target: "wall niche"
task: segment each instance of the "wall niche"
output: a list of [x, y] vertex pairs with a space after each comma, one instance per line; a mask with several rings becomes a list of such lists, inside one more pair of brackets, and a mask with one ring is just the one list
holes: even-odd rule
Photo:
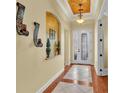
[[50, 58], [54, 57], [58, 55], [60, 55], [60, 49], [61, 51], [60, 44], [60, 23], [58, 19], [57, 20], [56, 16], [49, 12], [46, 12], [46, 42], [47, 40], [46, 45], [46, 50], [47, 58], [46, 56], [47, 59]]
[[23, 24], [23, 19], [25, 10], [25, 6], [21, 4], [18, 2], [17, 1], [17, 6], [18, 8], [16, 18], [16, 30], [18, 34], [18, 35], [22, 35], [27, 36], [29, 35], [29, 32], [27, 30], [27, 25], [25, 24]]

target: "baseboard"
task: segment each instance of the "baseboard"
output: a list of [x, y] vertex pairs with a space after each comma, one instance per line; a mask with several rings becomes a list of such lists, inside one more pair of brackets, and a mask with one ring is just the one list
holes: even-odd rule
[[95, 64], [94, 67], [96, 72], [96, 76], [97, 74], [99, 77], [100, 74], [98, 69]]
[[108, 75], [108, 69], [106, 67], [103, 71], [103, 74], [101, 75], [106, 76]]
[[58, 72], [49, 80], [48, 81], [48, 82], [41, 87], [36, 93], [43, 93], [43, 91], [45, 91], [48, 87], [51, 83], [52, 85], [52, 82], [56, 80], [62, 73], [64, 70], [64, 68], [62, 69]]
[[72, 61], [71, 64], [77, 64], [88, 65], [95, 65], [92, 63], [84, 63]]
[[69, 66], [70, 64], [70, 62], [65, 62], [65, 66]]

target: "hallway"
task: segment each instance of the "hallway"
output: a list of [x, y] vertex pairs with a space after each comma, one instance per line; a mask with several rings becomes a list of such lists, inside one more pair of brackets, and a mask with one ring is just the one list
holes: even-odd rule
[[90, 65], [86, 65], [74, 64], [69, 65], [71, 66], [66, 66], [64, 71], [49, 87], [42, 93], [107, 93], [108, 89], [106, 88], [108, 88], [107, 84], [108, 82], [108, 78], [107, 76], [101, 77], [100, 77], [96, 75], [94, 67]]
[[23, 0], [17, 0], [16, 3], [16, 49], [17, 67], [16, 71], [17, 75], [17, 93], [107, 93], [107, 89], [108, 83], [107, 85], [108, 67], [108, 19], [107, 4], [107, 0], [35, 0], [29, 0], [31, 1]]

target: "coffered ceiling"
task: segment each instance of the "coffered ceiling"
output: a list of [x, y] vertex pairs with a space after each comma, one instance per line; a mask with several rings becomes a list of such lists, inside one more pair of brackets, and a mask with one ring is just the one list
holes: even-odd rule
[[82, 4], [83, 14], [83, 19], [88, 20], [94, 20], [95, 16], [94, 16], [96, 13], [97, 5], [99, 0], [56, 0], [58, 4], [66, 15], [70, 21], [75, 21], [78, 17], [79, 19], [79, 5], [80, 1], [83, 5]]
[[82, 6], [81, 9], [83, 9], [83, 11], [81, 12], [85, 13], [89, 13], [90, 11], [90, 0], [67, 0], [69, 4], [69, 6], [70, 6], [73, 13], [74, 14], [78, 14], [79, 12], [80, 7], [79, 5], [81, 2]]

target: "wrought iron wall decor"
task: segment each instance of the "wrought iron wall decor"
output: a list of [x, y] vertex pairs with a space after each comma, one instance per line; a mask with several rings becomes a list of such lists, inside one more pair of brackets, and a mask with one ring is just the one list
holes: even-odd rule
[[17, 9], [16, 22], [16, 29], [18, 34], [21, 35], [28, 36], [29, 35], [29, 31], [28, 33], [26, 24], [23, 24], [23, 19], [25, 8], [25, 6], [21, 4], [18, 2], [17, 1], [18, 11]]
[[36, 47], [42, 47], [43, 45], [43, 44], [40, 38], [38, 40], [38, 33], [40, 24], [36, 22], [34, 22], [35, 30], [34, 28], [33, 40]]

